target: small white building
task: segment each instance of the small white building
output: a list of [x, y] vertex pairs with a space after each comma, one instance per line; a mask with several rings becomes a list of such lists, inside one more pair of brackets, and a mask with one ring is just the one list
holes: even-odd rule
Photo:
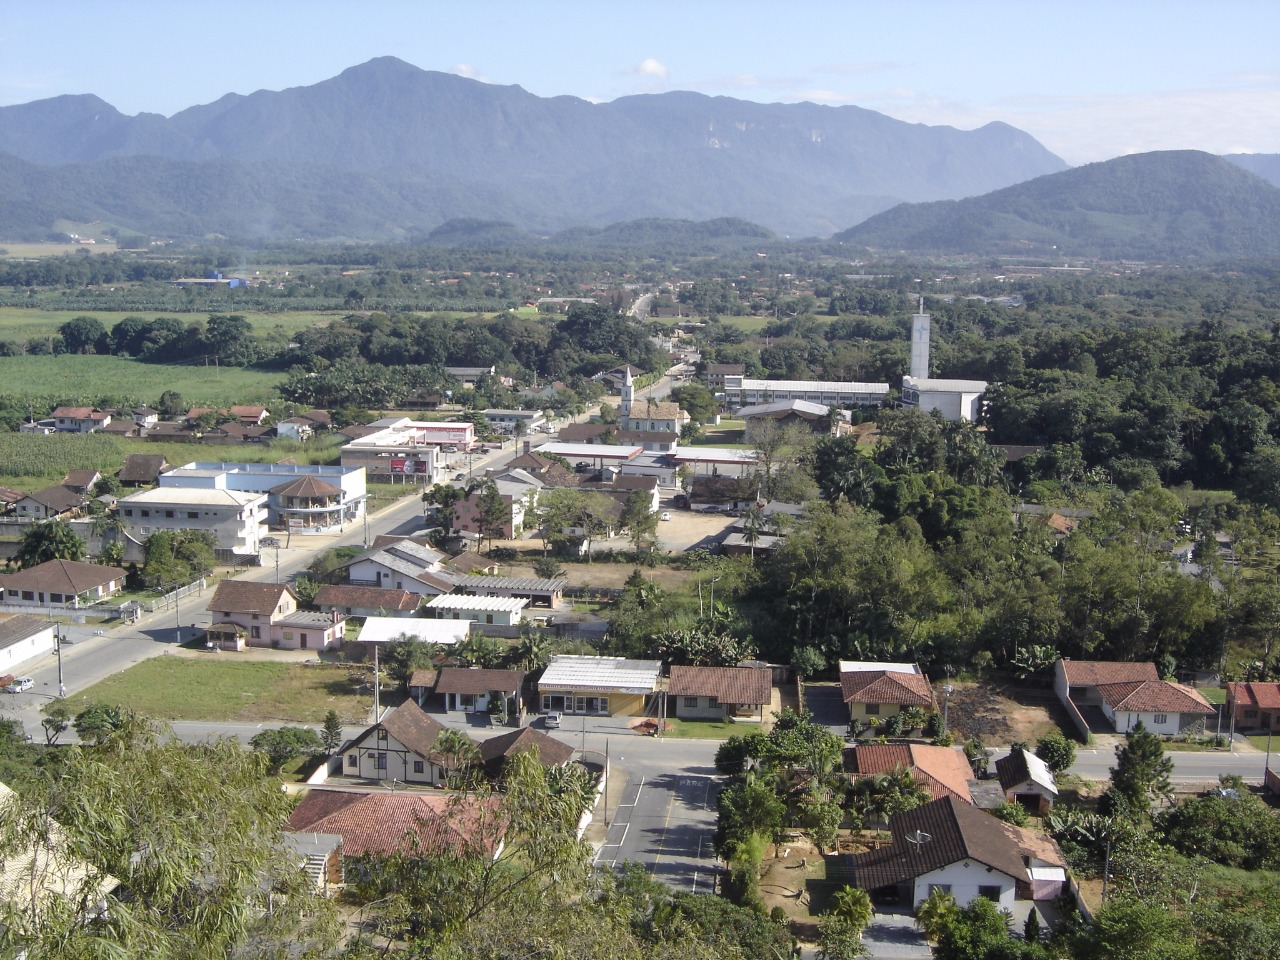
[[515, 597], [475, 596], [456, 594], [442, 594], [434, 597], [423, 606], [436, 617], [447, 620], [472, 620], [478, 623], [512, 626], [519, 624], [522, 618], [522, 612], [529, 602], [527, 598]]
[[0, 615], [0, 674], [15, 674], [28, 662], [55, 652], [55, 623], [31, 615], [19, 614], [15, 615]]
[[546, 418], [540, 410], [506, 409], [488, 409], [483, 412], [486, 419], [498, 431], [509, 436], [530, 436], [546, 425]]
[[740, 407], [792, 399], [809, 401], [824, 406], [880, 406], [889, 392], [889, 385], [884, 383], [823, 381], [773, 380], [756, 379], [727, 374], [724, 378], [724, 395], [726, 405], [735, 410]]
[[357, 638], [358, 643], [385, 643], [393, 641], [402, 635], [427, 643], [452, 646], [465, 640], [469, 633], [472, 620], [448, 620], [408, 617], [387, 617], [378, 616], [367, 618]]
[[1024, 749], [1017, 749], [996, 762], [996, 770], [1006, 801], [1020, 803], [1034, 815], [1043, 816], [1050, 810], [1058, 794], [1055, 779], [1047, 764], [1036, 755]]
[[221, 489], [158, 487], [128, 495], [117, 500], [118, 514], [125, 531], [134, 539], [141, 541], [159, 530], [193, 530], [213, 533], [218, 550], [241, 556], [257, 556], [261, 539], [268, 535], [268, 494]]
[[982, 396], [989, 386], [988, 381], [903, 377], [901, 405], [915, 407], [924, 412], [937, 411], [945, 420], [977, 422], [982, 410]]

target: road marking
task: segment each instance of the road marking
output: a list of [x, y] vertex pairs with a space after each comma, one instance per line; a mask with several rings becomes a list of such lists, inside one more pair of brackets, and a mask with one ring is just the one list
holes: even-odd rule
[[676, 792], [672, 790], [668, 803], [667, 809], [664, 815], [662, 832], [657, 845], [657, 852], [654, 857], [653, 866], [651, 873], [656, 872], [657, 867], [661, 860], [669, 827], [672, 809], [674, 805], [676, 797]]
[[642, 777], [636, 788], [636, 794], [631, 803], [619, 803], [617, 807], [635, 807], [637, 804], [645, 781], [644, 777]]

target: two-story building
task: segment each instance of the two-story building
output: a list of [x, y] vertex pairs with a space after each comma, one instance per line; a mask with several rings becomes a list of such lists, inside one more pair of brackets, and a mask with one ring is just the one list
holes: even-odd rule
[[212, 613], [213, 623], [207, 630], [208, 640], [226, 650], [242, 650], [247, 646], [321, 650], [340, 645], [345, 635], [345, 618], [336, 613], [313, 613], [297, 610], [297, 597], [287, 585], [225, 579], [218, 586], [206, 609]]
[[62, 432], [89, 433], [99, 431], [111, 422], [111, 414], [91, 407], [82, 407], [60, 406], [51, 415], [57, 431]]
[[437, 749], [437, 741], [444, 727], [411, 699], [384, 715], [384, 717], [343, 747], [343, 776], [374, 780], [399, 781], [403, 783], [442, 786], [446, 781], [450, 767], [449, 758]]
[[266, 494], [223, 489], [159, 487], [121, 497], [117, 502], [118, 514], [125, 531], [139, 542], [159, 530], [193, 530], [214, 534], [219, 559], [226, 561], [260, 554], [260, 541], [268, 535], [268, 498]]

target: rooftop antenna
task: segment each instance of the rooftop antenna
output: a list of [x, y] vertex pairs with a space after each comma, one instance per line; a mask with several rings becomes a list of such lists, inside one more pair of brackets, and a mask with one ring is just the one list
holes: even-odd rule
[[931, 842], [932, 836], [918, 829], [912, 835], [905, 837], [906, 841], [912, 844], [917, 850], [926, 843]]

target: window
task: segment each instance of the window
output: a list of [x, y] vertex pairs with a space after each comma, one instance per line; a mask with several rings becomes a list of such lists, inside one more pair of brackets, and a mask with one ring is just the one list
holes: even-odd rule
[[486, 624], [493, 624], [494, 620], [493, 619], [493, 614], [486, 614]]
[[379, 752], [376, 756], [375, 768], [378, 770], [387, 770], [387, 752]]
[[979, 896], [992, 901], [999, 902], [1001, 894], [1001, 888], [997, 885], [979, 885], [978, 890]]
[[420, 760], [414, 760], [413, 763], [413, 772], [416, 774], [422, 774], [424, 771], [424, 762]]
[[1168, 723], [1168, 714], [1158, 713], [1154, 715], [1153, 721], [1157, 725], [1162, 725]]
[[1243, 713], [1243, 717], [1246, 719], [1256, 719], [1258, 715], [1258, 710], [1245, 710]]
[[388, 738], [388, 734], [387, 730], [383, 728], [379, 728], [377, 731], [377, 740], [380, 742], [386, 742]]
[[283, 631], [283, 639], [287, 642], [292, 642], [293, 639], [293, 635], [292, 631]]
[[946, 894], [950, 894], [952, 888], [950, 884], [931, 884], [927, 887], [930, 895], [936, 892], [940, 892]]
[[174, 518], [176, 513], [172, 510], [165, 510], [164, 514], [166, 518]]
[[686, 707], [695, 708], [699, 706], [699, 697], [685, 697], [682, 704]]
[[879, 715], [880, 710], [880, 704], [872, 704], [870, 703], [865, 705], [865, 714], [869, 716]]
[[261, 634], [260, 627], [255, 625], [250, 628], [250, 634], [251, 638], [256, 639], [261, 639]]
[[199, 515], [199, 511], [188, 511], [186, 515], [188, 519], [198, 519]]
[[353, 753], [348, 755], [347, 760], [347, 767], [354, 768], [358, 766], [358, 754]]
[[125, 516], [132, 517], [133, 515], [133, 510], [130, 508], [124, 510]]

